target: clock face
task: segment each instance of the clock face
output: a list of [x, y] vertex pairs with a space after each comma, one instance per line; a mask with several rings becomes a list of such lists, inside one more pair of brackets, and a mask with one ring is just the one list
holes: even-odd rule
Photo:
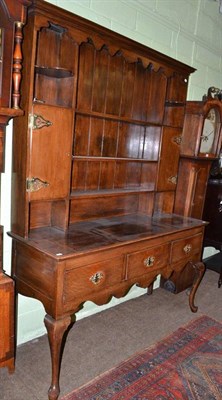
[[213, 109], [210, 109], [204, 121], [204, 123], [201, 138], [200, 149], [200, 153], [211, 154], [215, 152], [214, 147], [214, 143], [217, 131], [219, 127], [219, 115], [217, 109], [211, 108]]

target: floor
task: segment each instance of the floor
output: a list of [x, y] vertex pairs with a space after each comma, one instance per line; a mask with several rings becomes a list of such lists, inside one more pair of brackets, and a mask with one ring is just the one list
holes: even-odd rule
[[[151, 296], [144, 295], [138, 298], [128, 301], [117, 306], [79, 321], [75, 324], [68, 336], [63, 356], [60, 381], [62, 395], [87, 382], [99, 374], [104, 372], [135, 353], [151, 345], [177, 329], [177, 328], [200, 315], [204, 314], [221, 321], [222, 317], [222, 288], [218, 289], [217, 284], [219, 275], [208, 269], [197, 292], [195, 304], [199, 307], [197, 314], [191, 312], [188, 305], [188, 296], [186, 292], [175, 295], [160, 288], [155, 290]], [[47, 400], [47, 393], [51, 377], [51, 371], [49, 349], [47, 337], [44, 336], [18, 347], [17, 352], [15, 373], [10, 376], [6, 368], [0, 369], [0, 400]]]

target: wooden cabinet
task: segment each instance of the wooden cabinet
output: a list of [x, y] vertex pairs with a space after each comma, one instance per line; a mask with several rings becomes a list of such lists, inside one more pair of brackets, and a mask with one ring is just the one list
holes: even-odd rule
[[46, 311], [45, 322], [50, 343], [52, 362], [52, 382], [49, 391], [49, 399], [57, 399], [59, 395], [60, 350], [63, 336], [71, 321], [71, 315], [79, 310], [81, 304], [88, 300], [101, 304], [108, 302], [112, 296], [122, 297], [134, 283], [142, 287], [149, 287], [159, 273], [167, 279], [176, 270], [178, 275], [189, 262], [196, 274], [190, 295], [191, 311], [196, 311], [194, 296], [204, 271], [204, 265], [200, 263], [202, 242], [205, 225], [202, 221], [173, 214], [176, 192], [176, 178], [178, 171], [182, 130], [188, 81], [192, 68], [122, 36], [40, 0], [34, 0], [28, 11], [28, 22], [24, 29], [24, 72], [21, 102], [26, 114], [15, 121], [13, 143], [12, 219], [13, 257], [13, 274], [18, 292], [42, 301]]
[[181, 157], [179, 166], [178, 175], [177, 193], [176, 195], [175, 212], [179, 214], [184, 215], [191, 216], [195, 218], [202, 218], [207, 184], [208, 179], [212, 160], [202, 160], [191, 158]]

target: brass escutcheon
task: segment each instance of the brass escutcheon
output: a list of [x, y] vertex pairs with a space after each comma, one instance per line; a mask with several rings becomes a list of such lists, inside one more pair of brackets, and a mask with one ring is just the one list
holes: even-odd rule
[[187, 255], [192, 249], [192, 245], [190, 244], [186, 244], [183, 249], [183, 250]]
[[96, 285], [100, 283], [103, 278], [104, 280], [104, 276], [103, 272], [97, 272], [91, 276], [90, 279], [91, 282]]
[[150, 267], [153, 266], [155, 259], [155, 257], [154, 256], [150, 256], [144, 260], [144, 264], [146, 267]]

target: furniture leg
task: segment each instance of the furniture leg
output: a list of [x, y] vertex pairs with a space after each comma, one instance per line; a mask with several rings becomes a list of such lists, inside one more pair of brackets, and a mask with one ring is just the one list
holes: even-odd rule
[[222, 284], [222, 268], [221, 266], [221, 271], [219, 277], [218, 284], [218, 288], [220, 288]]
[[10, 358], [12, 359], [8, 360], [7, 365], [8, 370], [9, 374], [13, 374], [15, 370], [15, 362], [14, 358]]
[[71, 323], [71, 316], [67, 316], [59, 320], [53, 319], [50, 315], [46, 314], [44, 321], [48, 334], [48, 338], [49, 342], [51, 355], [52, 371], [52, 379], [50, 387], [48, 391], [48, 396], [49, 400], [57, 400], [60, 393], [59, 380], [60, 367], [61, 363], [62, 351], [62, 346], [64, 335], [68, 328]]
[[153, 292], [153, 282], [148, 286], [147, 291], [147, 295], [151, 295]]
[[204, 263], [201, 262], [193, 263], [191, 260], [188, 264], [194, 268], [195, 270], [195, 277], [190, 291], [189, 298], [189, 304], [192, 312], [197, 312], [198, 308], [199, 307], [195, 306], [194, 301], [195, 295], [201, 281], [205, 272], [205, 268], [206, 270]]

